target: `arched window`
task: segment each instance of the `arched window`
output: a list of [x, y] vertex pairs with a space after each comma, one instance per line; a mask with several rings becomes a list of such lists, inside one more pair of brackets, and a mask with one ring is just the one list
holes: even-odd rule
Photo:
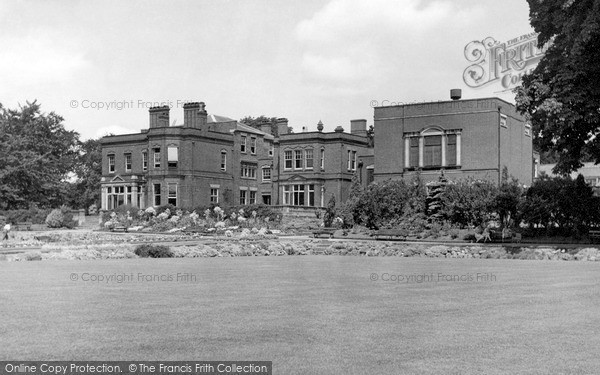
[[447, 167], [455, 167], [460, 165], [460, 144], [461, 130], [446, 130], [439, 128], [429, 128], [419, 132], [405, 134], [405, 168], [424, 168], [429, 169]]

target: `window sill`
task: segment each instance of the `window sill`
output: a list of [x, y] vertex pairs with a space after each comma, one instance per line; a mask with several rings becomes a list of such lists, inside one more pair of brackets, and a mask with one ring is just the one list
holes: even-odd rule
[[438, 165], [440, 166], [434, 166], [414, 167], [409, 167], [404, 169], [409, 171], [422, 170], [440, 170], [445, 169], [443, 170], [454, 169], [461, 169], [461, 166], [459, 165], [448, 166], [444, 166]]

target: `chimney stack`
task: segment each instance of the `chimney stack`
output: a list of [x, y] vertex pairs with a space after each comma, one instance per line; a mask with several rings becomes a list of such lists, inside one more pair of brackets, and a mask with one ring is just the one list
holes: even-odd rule
[[277, 122], [278, 133], [280, 137], [282, 135], [288, 134], [288, 119], [286, 118], [278, 118], [276, 122]]
[[205, 104], [202, 102], [193, 102], [191, 103], [185, 103], [183, 107], [184, 109], [184, 127], [190, 128], [201, 129], [205, 128], [207, 120], [207, 113], [205, 109]]
[[351, 125], [351, 134], [353, 134], [366, 137], [367, 133], [367, 120], [363, 119], [356, 119], [350, 121]]
[[170, 106], [161, 106], [159, 107], [153, 107], [149, 109], [150, 124], [149, 125], [150, 128], [167, 127], [169, 126], [169, 118]]
[[272, 129], [271, 122], [267, 121], [263, 121], [260, 125], [260, 130], [265, 133], [270, 134], [272, 134]]

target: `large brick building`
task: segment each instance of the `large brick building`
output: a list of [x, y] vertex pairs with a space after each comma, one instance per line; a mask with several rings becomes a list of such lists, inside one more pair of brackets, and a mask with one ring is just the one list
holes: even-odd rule
[[139, 133], [104, 137], [102, 141], [103, 166], [102, 187], [102, 209], [111, 209], [126, 203], [140, 208], [169, 204], [189, 208], [213, 204], [238, 205], [261, 203], [269, 205], [307, 207], [324, 207], [332, 195], [339, 204], [347, 199], [352, 178], [355, 173], [363, 184], [385, 179], [411, 178], [418, 172], [424, 180], [437, 180], [443, 172], [448, 179], [467, 178], [484, 179], [499, 183], [504, 169], [523, 184], [530, 185], [533, 177], [533, 157], [531, 128], [517, 112], [514, 105], [497, 98], [445, 101], [374, 108], [375, 148], [369, 147], [366, 120], [351, 120], [349, 134], [339, 125], [334, 132], [323, 132], [323, 124], [319, 122], [316, 131], [288, 132], [288, 121], [284, 117], [277, 120], [277, 137], [272, 136], [271, 123], [265, 123], [256, 129], [229, 118], [207, 114], [204, 103], [188, 103], [184, 105], [184, 124], [169, 127], [169, 107], [156, 107], [149, 110], [149, 127]]
[[425, 180], [437, 179], [442, 172], [450, 179], [465, 178], [484, 179], [499, 183], [502, 176], [502, 171], [506, 168], [509, 174], [525, 185], [531, 185], [533, 176], [533, 153], [531, 128], [522, 116], [518, 114], [514, 105], [498, 98], [484, 98], [486, 99], [458, 100], [380, 107], [375, 108], [374, 124], [375, 132], [374, 175], [375, 180], [402, 178], [410, 178], [418, 171]]
[[340, 131], [325, 133], [321, 124], [316, 132], [288, 133], [287, 118], [277, 119], [278, 137], [271, 135], [271, 123], [265, 123], [260, 130], [225, 117], [207, 114], [204, 103], [186, 103], [184, 107], [184, 124], [176, 126], [169, 126], [170, 107], [154, 107], [149, 110], [149, 128], [138, 133], [103, 137], [101, 141], [103, 159], [101, 187], [101, 209], [113, 209], [124, 204], [142, 208], [169, 204], [188, 208], [218, 203], [224, 205], [264, 204], [309, 207], [322, 207], [333, 194], [339, 202], [346, 198], [352, 176], [357, 167], [357, 156], [367, 148], [366, 131], [366, 120], [356, 120], [351, 123], [351, 134]]
[[358, 170], [358, 155], [367, 151], [368, 145], [366, 130], [366, 120], [351, 120], [351, 132], [346, 134], [340, 126], [334, 132], [324, 133], [321, 121], [317, 126], [317, 131], [312, 132], [304, 131], [300, 133], [287, 133], [285, 128], [279, 130], [277, 161], [275, 161], [277, 173], [274, 177], [273, 182], [278, 195], [276, 203], [287, 206], [325, 206], [332, 195], [336, 197], [336, 202], [343, 202], [347, 198], [353, 174]]

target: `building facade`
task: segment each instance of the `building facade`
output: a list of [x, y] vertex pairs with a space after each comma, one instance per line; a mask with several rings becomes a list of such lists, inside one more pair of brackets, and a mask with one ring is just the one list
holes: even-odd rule
[[103, 159], [101, 188], [102, 192], [102, 209], [109, 210], [125, 204], [141, 208], [171, 204], [175, 206], [189, 208], [218, 204], [228, 206], [256, 204], [296, 207], [325, 207], [332, 195], [338, 204], [347, 199], [354, 174], [364, 186], [374, 181], [389, 179], [411, 179], [418, 173], [426, 182], [436, 180], [443, 174], [449, 179], [467, 178], [482, 179], [500, 183], [504, 169], [526, 186], [532, 183], [534, 170], [531, 128], [517, 112], [514, 105], [497, 98], [445, 101], [374, 108], [374, 148], [369, 144], [366, 120], [351, 120], [349, 134], [339, 125], [334, 132], [323, 132], [324, 126], [320, 121], [316, 131], [289, 132], [288, 121], [284, 118], [276, 119], [277, 137], [273, 136], [271, 123], [264, 123], [257, 129], [226, 117], [207, 114], [204, 103], [188, 103], [184, 105], [184, 124], [169, 126], [170, 110], [167, 106], [149, 109], [149, 127], [139, 133], [104, 137], [101, 141]]
[[139, 133], [104, 137], [101, 141], [102, 149], [101, 208], [107, 211], [125, 204], [141, 208], [171, 204], [175, 206], [189, 208], [214, 204], [229, 206], [253, 204], [280, 205], [302, 207], [322, 207], [333, 194], [339, 202], [346, 198], [352, 176], [357, 167], [357, 155], [366, 149], [366, 120], [352, 121], [352, 133], [336, 132], [324, 133], [321, 126], [316, 132], [288, 133], [288, 120], [282, 117], [276, 121], [280, 136], [276, 138], [271, 134], [271, 123], [265, 123], [259, 130], [229, 118], [207, 114], [204, 103], [186, 103], [184, 107], [184, 124], [170, 127], [170, 107], [156, 107], [149, 109], [149, 127]]
[[374, 124], [375, 134], [374, 165], [374, 180], [381, 180], [391, 178], [411, 178], [418, 172], [425, 181], [437, 179], [443, 173], [449, 179], [465, 178], [484, 179], [499, 183], [504, 169], [523, 184], [531, 186], [533, 175], [533, 152], [531, 127], [517, 111], [514, 105], [498, 98], [484, 98], [486, 99], [458, 100], [380, 107], [375, 108]]
[[366, 120], [351, 120], [351, 133], [345, 133], [340, 126], [333, 132], [322, 132], [324, 126], [320, 121], [315, 132], [287, 133], [286, 127], [279, 128], [279, 137], [277, 141], [277, 159], [274, 161], [277, 173], [273, 178], [274, 187], [277, 192], [276, 204], [287, 206], [308, 206], [325, 207], [331, 196], [335, 196], [336, 202], [342, 202], [347, 199], [353, 175], [359, 170], [359, 165], [358, 155], [365, 153], [368, 147], [366, 132]]

